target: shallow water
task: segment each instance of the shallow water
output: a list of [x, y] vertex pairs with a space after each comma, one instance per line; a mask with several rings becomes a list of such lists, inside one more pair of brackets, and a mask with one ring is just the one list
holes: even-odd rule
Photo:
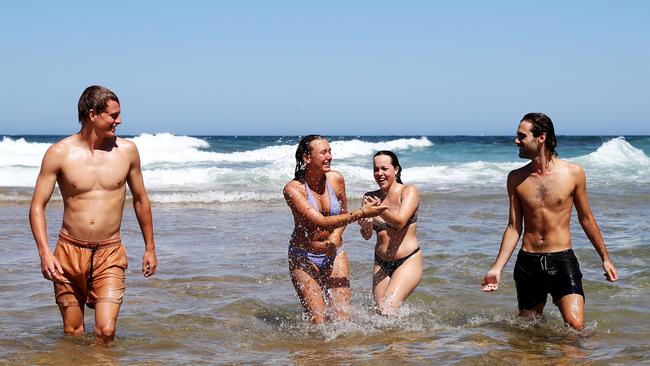
[[[397, 318], [387, 318], [375, 315], [370, 294], [373, 241], [362, 241], [356, 224], [350, 225], [345, 232], [345, 247], [350, 259], [353, 313], [351, 321], [315, 326], [303, 321], [302, 310], [289, 279], [286, 258], [287, 243], [292, 227], [290, 210], [280, 201], [201, 204], [154, 205], [154, 213], [159, 269], [154, 278], [144, 279], [138, 271], [144, 246], [130, 204], [126, 206], [122, 235], [128, 252], [127, 293], [119, 316], [116, 342], [110, 347], [92, 346], [93, 310], [86, 310], [86, 335], [76, 338], [64, 337], [50, 282], [41, 277], [37, 252], [27, 222], [27, 204], [7, 202], [0, 204], [0, 259], [0, 330], [0, 364], [8, 364], [188, 364], [402, 364], [467, 364], [471, 365], [514, 364], [637, 364], [650, 361], [650, 271], [647, 264], [650, 253], [649, 188], [638, 187], [638, 193], [619, 192], [606, 188], [590, 190], [590, 201], [621, 279], [614, 285], [603, 280], [599, 257], [573, 218], [573, 245], [584, 275], [587, 329], [581, 337], [563, 327], [561, 316], [548, 298], [545, 320], [525, 321], [516, 317], [516, 296], [512, 276], [513, 258], [505, 269], [500, 290], [486, 295], [480, 289], [480, 281], [496, 256], [507, 217], [507, 199], [502, 191], [463, 190], [440, 193], [423, 193], [417, 234], [423, 248], [425, 269], [422, 282]], [[48, 206], [49, 239], [53, 241], [60, 226], [62, 206], [56, 200]], [[358, 206], [358, 198], [351, 197], [350, 207]]]

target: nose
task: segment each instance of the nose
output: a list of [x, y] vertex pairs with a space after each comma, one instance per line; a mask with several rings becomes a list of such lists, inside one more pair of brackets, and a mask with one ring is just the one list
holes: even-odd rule
[[119, 116], [115, 119], [115, 123], [117, 124], [121, 124], [122, 122], [121, 116]]

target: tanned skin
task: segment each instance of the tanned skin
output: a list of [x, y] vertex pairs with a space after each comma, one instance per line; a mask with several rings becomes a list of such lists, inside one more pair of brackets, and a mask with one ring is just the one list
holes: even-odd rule
[[[48, 245], [45, 208], [57, 183], [60, 189], [64, 205], [63, 221], [61, 231], [70, 236], [90, 241], [99, 241], [119, 236], [125, 197], [125, 188], [127, 184], [133, 196], [133, 204], [145, 243], [145, 250], [142, 262], [142, 271], [145, 277], [155, 274], [157, 267], [151, 207], [143, 182], [139, 154], [134, 143], [116, 136], [115, 129], [121, 123], [120, 106], [116, 101], [110, 99], [102, 113], [92, 110], [82, 125], [81, 131], [56, 143], [49, 148], [44, 156], [32, 198], [29, 217], [31, 227], [40, 257], [43, 277], [51, 281], [62, 280], [63, 269]], [[116, 321], [121, 304], [101, 302], [96, 305], [95, 322], [97, 343], [110, 343], [114, 338]], [[65, 335], [78, 335], [84, 333], [84, 303], [77, 306], [60, 306]]]
[[[519, 125], [515, 142], [519, 149], [519, 157], [532, 160], [528, 165], [510, 172], [507, 181], [507, 188], [509, 199], [509, 217], [496, 260], [483, 279], [483, 291], [489, 292], [496, 291], [499, 286], [501, 272], [512, 254], [523, 231], [522, 249], [527, 252], [538, 253], [548, 253], [561, 251], [572, 248], [569, 225], [572, 210], [575, 205], [579, 222], [590, 241], [600, 256], [606, 279], [611, 282], [618, 280], [617, 271], [609, 256], [598, 225], [589, 205], [586, 188], [586, 179], [583, 167], [560, 159], [547, 151], [545, 144], [546, 134], [542, 133], [537, 137], [533, 136], [531, 122], [523, 120]], [[578, 294], [570, 294], [563, 297], [556, 303], [566, 324], [580, 331], [584, 328], [584, 298]], [[544, 304], [539, 304], [533, 308], [520, 310], [520, 316], [540, 316], [543, 312]]]

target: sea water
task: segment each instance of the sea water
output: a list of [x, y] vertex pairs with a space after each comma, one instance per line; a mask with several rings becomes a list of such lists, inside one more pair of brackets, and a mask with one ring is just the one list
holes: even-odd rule
[[[30, 198], [44, 152], [62, 136], [0, 136], [0, 283], [0, 363], [7, 364], [236, 364], [303, 364], [319, 362], [338, 364], [564, 364], [635, 364], [650, 361], [650, 272], [647, 259], [650, 254], [650, 136], [558, 136], [559, 156], [585, 167], [590, 203], [621, 280], [612, 284], [604, 280], [600, 259], [573, 216], [571, 228], [574, 248], [584, 275], [587, 329], [579, 336], [564, 327], [561, 316], [548, 297], [545, 320], [529, 321], [518, 318], [511, 259], [503, 273], [499, 291], [487, 294], [479, 290], [482, 278], [495, 259], [509, 212], [505, 184], [508, 172], [528, 162], [518, 158], [513, 136], [330, 136], [334, 168], [344, 174], [350, 208], [358, 207], [363, 192], [376, 189], [372, 173], [372, 153], [384, 149], [393, 150], [401, 159], [404, 183], [416, 185], [421, 196], [417, 235], [423, 250], [425, 267], [422, 281], [397, 317], [380, 317], [373, 309], [371, 286], [374, 240], [363, 241], [356, 224], [349, 225], [343, 238], [349, 258], [353, 309], [351, 321], [314, 326], [304, 321], [302, 310], [288, 276], [286, 252], [293, 220], [281, 194], [283, 185], [293, 177], [298, 136], [179, 136], [163, 133], [127, 137], [138, 144], [145, 184], [152, 201], [159, 268], [155, 277], [144, 279], [139, 271], [144, 244], [130, 203], [125, 208], [122, 234], [129, 257], [126, 295], [118, 321], [116, 342], [110, 347], [91, 347], [94, 312], [86, 310], [87, 335], [75, 338], [64, 337], [51, 283], [41, 277], [39, 259], [27, 220]], [[61, 224], [62, 201], [56, 189], [47, 209], [48, 232], [52, 248]]]

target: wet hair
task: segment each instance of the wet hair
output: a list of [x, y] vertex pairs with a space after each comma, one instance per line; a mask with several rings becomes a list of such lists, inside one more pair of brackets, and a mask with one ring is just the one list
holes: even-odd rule
[[105, 87], [97, 85], [93, 85], [85, 89], [81, 95], [78, 102], [78, 118], [80, 123], [83, 124], [89, 116], [92, 109], [98, 114], [102, 113], [106, 110], [108, 101], [113, 100], [119, 104], [119, 100], [115, 93]]
[[315, 140], [321, 139], [328, 140], [325, 136], [315, 134], [311, 134], [303, 137], [298, 144], [295, 154], [296, 163], [294, 175], [294, 179], [300, 179], [304, 177], [305, 173], [306, 164], [304, 162], [303, 157], [304, 153], [310, 155], [311, 151], [310, 143]]
[[373, 157], [373, 159], [378, 156], [389, 156], [391, 159], [391, 164], [395, 169], [399, 168], [396, 174], [396, 181], [401, 184], [403, 184], [401, 177], [402, 168], [399, 162], [397, 155], [391, 151], [387, 150], [381, 150], [376, 153]]
[[551, 120], [548, 116], [543, 113], [527, 113], [521, 120], [529, 122], [533, 125], [532, 131], [533, 137], [539, 137], [542, 133], [546, 133], [545, 146], [547, 151], [552, 155], [549, 156], [558, 156], [558, 153], [556, 152], [557, 140], [555, 133], [553, 124]]

